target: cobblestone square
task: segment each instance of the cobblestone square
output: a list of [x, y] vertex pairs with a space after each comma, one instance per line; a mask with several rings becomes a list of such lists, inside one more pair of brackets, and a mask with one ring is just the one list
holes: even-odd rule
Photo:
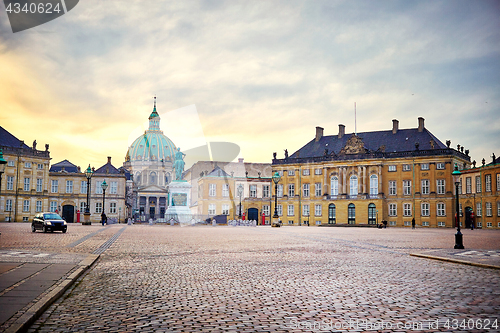
[[[2, 254], [26, 251], [78, 255], [102, 249], [101, 257], [82, 277], [31, 326], [29, 332], [285, 332], [349, 331], [392, 332], [415, 331], [438, 332], [480, 331], [489, 332], [498, 331], [500, 307], [500, 270], [444, 262], [409, 256], [410, 252], [453, 248], [455, 229], [403, 229], [288, 227], [175, 227], [160, 225], [71, 226], [67, 234], [32, 234], [26, 224], [2, 224]], [[495, 230], [463, 230], [466, 250], [487, 252], [491, 256], [500, 250], [499, 232]], [[113, 242], [107, 242], [118, 233]]]

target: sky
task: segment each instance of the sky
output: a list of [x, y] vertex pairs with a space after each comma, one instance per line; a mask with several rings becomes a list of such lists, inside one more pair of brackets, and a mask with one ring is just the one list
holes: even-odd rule
[[354, 102], [356, 106], [356, 128], [358, 132], [392, 129], [392, 119], [399, 119], [399, 128], [417, 128], [419, 116], [425, 118], [425, 127], [443, 142], [450, 139], [454, 148], [458, 144], [470, 150], [471, 159], [489, 161], [492, 154], [500, 155], [500, 1], [441, 1], [384, 0], [376, 1], [309, 0], [305, 1], [243, 0], [159, 1], [85, 0], [59, 18], [30, 29], [13, 33], [2, 1], [0, 13], [0, 125], [30, 146], [35, 139], [40, 150], [49, 143], [52, 164], [66, 159], [80, 167], [104, 165], [110, 155], [116, 168], [122, 165], [129, 145], [146, 128], [155, 95], [163, 131], [183, 152], [213, 142], [230, 142], [240, 147], [238, 156], [248, 162], [271, 163], [273, 151], [282, 159], [286, 148], [292, 154], [315, 137], [315, 126], [323, 126], [325, 135], [337, 135], [339, 124], [345, 124], [347, 134], [355, 131]]

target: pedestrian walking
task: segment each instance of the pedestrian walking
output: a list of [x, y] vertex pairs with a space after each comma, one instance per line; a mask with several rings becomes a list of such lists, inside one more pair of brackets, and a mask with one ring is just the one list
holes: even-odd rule
[[107, 217], [105, 213], [103, 212], [101, 215], [101, 222], [103, 226], [106, 224], [107, 224]]
[[415, 229], [415, 218], [413, 218], [412, 221], [412, 229]]

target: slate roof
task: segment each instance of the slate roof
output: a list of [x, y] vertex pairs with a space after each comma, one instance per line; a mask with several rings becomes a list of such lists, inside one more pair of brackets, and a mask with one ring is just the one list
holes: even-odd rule
[[94, 171], [94, 174], [120, 174], [121, 172], [110, 163], [106, 163], [106, 164], [102, 166]]
[[214, 177], [219, 177], [230, 178], [230, 175], [218, 166], [216, 166], [210, 173], [205, 176], [209, 176]]
[[[419, 150], [444, 149], [448, 148], [444, 144], [425, 128], [420, 133], [417, 127], [413, 129], [400, 129], [395, 134], [390, 130], [358, 133], [357, 136], [363, 140], [364, 146], [369, 152], [383, 151], [388, 153], [391, 152], [399, 152], [412, 151], [416, 150], [415, 143], [419, 142]], [[340, 140], [337, 135], [324, 136], [316, 143], [315, 138], [290, 156], [292, 158], [300, 158], [319, 157], [324, 155], [326, 148], [329, 154], [333, 153], [338, 154], [354, 133], [344, 135]], [[433, 148], [431, 144], [432, 140], [435, 143]]]
[[67, 160], [63, 160], [63, 161], [56, 163], [51, 166], [49, 171], [52, 172], [60, 172], [64, 170], [65, 171], [69, 173], [77, 173], [81, 172], [79, 171], [77, 166]]
[[[0, 125], [0, 146], [6, 146], [10, 147], [19, 148], [21, 147], [20, 140], [6, 130], [2, 127]], [[30, 147], [23, 143], [22, 148], [29, 149]]]

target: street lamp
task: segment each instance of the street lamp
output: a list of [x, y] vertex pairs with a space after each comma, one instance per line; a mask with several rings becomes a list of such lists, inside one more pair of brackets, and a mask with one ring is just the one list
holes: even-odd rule
[[84, 220], [83, 225], [89, 225], [91, 224], [90, 217], [90, 201], [89, 203], [90, 197], [91, 179], [93, 175], [93, 172], [89, 165], [85, 172], [85, 176], [87, 179], [87, 193], [86, 206], [84, 214]]
[[244, 189], [242, 184], [239, 184], [237, 189], [237, 193], [240, 199], [239, 210], [239, 219], [243, 218], [242, 217], [242, 203], [241, 203], [243, 192]]
[[1, 149], [0, 150], [0, 192], [1, 190], [1, 182], [3, 173], [4, 173], [7, 162], [3, 157], [3, 153]]
[[108, 185], [105, 180], [104, 180], [101, 185], [101, 187], [103, 191], [103, 198], [102, 213], [105, 214], [105, 192], [108, 187]]
[[[277, 210], [277, 203], [278, 191], [277, 193], [278, 188], [278, 184], [281, 179], [281, 178], [280, 174], [276, 171], [274, 175], [273, 174], [272, 179], [275, 184], [275, 207], [273, 219], [277, 219], [279, 218]], [[275, 225], [279, 226], [280, 225], [276, 222], [272, 224]]]
[[455, 236], [455, 244], [454, 248], [457, 249], [464, 249], [463, 240], [463, 235], [460, 231], [460, 226], [459, 205], [459, 194], [460, 176], [461, 174], [458, 168], [457, 164], [455, 164], [455, 168], [453, 172], [452, 171], [453, 180], [455, 184], [456, 196], [456, 214], [457, 232]]

